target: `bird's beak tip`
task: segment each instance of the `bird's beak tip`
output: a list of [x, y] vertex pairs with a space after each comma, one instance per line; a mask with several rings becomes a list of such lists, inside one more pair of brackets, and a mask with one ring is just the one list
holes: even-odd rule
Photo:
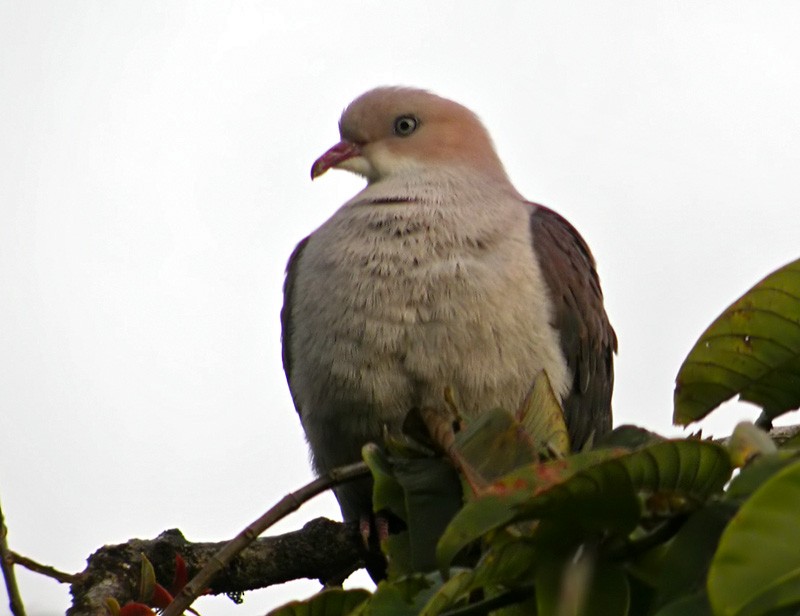
[[329, 169], [335, 167], [346, 160], [361, 155], [361, 150], [358, 145], [349, 141], [342, 140], [327, 151], [315, 161], [311, 168], [311, 179], [313, 180], [322, 175]]
[[328, 168], [323, 165], [321, 159], [319, 159], [312, 165], [310, 175], [312, 181], [322, 175], [326, 172]]

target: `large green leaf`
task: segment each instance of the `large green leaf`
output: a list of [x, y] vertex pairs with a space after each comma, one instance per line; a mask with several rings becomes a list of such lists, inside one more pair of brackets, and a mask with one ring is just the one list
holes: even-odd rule
[[640, 427], [628, 424], [623, 424], [615, 428], [611, 431], [595, 439], [593, 449], [604, 448], [622, 448], [630, 450], [638, 449], [650, 444], [667, 440], [663, 436]]
[[580, 470], [612, 457], [623, 455], [621, 450], [599, 450], [579, 453], [560, 460], [531, 464], [510, 473], [490, 486], [488, 490], [473, 501], [467, 503], [455, 517], [446, 530], [437, 547], [437, 562], [444, 573], [455, 556], [465, 547], [495, 529], [503, 527], [513, 521], [517, 514], [517, 507], [545, 489], [565, 480]]
[[690, 440], [669, 440], [656, 443], [623, 456], [602, 462], [577, 473], [566, 481], [517, 506], [517, 519], [549, 517], [588, 531], [599, 530], [626, 533], [634, 528], [640, 517], [640, 500], [648, 506], [650, 502], [692, 508], [713, 494], [719, 493], [730, 477], [731, 469], [729, 457], [724, 447], [708, 441]]
[[692, 515], [671, 542], [662, 560], [660, 574], [657, 579], [656, 588], [656, 596], [653, 603], [653, 609], [658, 609], [674, 603], [686, 600], [687, 596], [700, 592], [705, 593], [706, 580], [709, 565], [717, 549], [720, 536], [738, 509], [734, 504], [725, 502], [713, 502]]
[[673, 422], [684, 425], [701, 419], [723, 402], [738, 394], [740, 399], [759, 405], [770, 419], [800, 406], [800, 259], [770, 274], [725, 310], [700, 337], [681, 367], [676, 380]]
[[326, 589], [316, 594], [304, 601], [293, 601], [271, 611], [268, 616], [343, 616], [349, 614], [370, 597], [370, 593], [362, 589], [345, 590], [341, 589]]
[[715, 613], [724, 616], [757, 616], [788, 605], [800, 606], [800, 525], [797, 520], [800, 509], [800, 462], [795, 462], [776, 473], [745, 501], [722, 535], [718, 549], [709, 569], [708, 582], [709, 597]]
[[574, 455], [560, 461], [531, 465], [512, 473], [493, 485], [485, 495], [467, 504], [456, 516], [448, 527], [437, 548], [437, 559], [443, 571], [462, 548], [488, 532], [514, 522], [537, 519], [550, 519], [567, 528], [572, 535], [602, 532], [628, 533], [635, 527], [650, 502], [678, 503], [684, 507], [693, 508], [713, 494], [719, 493], [730, 477], [731, 468], [728, 454], [724, 447], [707, 441], [691, 440], [657, 442], [634, 452], [624, 453], [617, 450], [597, 450]]
[[381, 581], [378, 585], [375, 592], [370, 598], [359, 605], [354, 612], [354, 616], [417, 616], [423, 607], [442, 585], [442, 581], [438, 574], [416, 574], [391, 581]]

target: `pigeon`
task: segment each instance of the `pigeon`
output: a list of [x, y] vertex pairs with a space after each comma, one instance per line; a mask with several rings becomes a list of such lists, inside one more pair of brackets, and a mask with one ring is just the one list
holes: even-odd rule
[[[366, 186], [296, 247], [288, 262], [281, 315], [283, 363], [292, 397], [309, 445], [316, 473], [361, 460], [362, 446], [399, 434], [410, 409], [443, 407], [447, 389], [454, 393], [464, 418], [498, 407], [513, 411], [520, 407], [543, 370], [563, 408], [573, 450], [610, 430], [613, 363], [618, 341], [604, 308], [603, 296], [591, 251], [579, 232], [557, 212], [523, 198], [511, 183], [486, 129], [472, 110], [422, 89], [382, 86], [362, 94], [346, 107], [339, 122], [340, 140], [313, 163], [312, 180], [330, 169], [343, 169], [366, 178]], [[345, 521], [362, 520], [371, 513], [371, 480], [359, 480], [334, 489]]]

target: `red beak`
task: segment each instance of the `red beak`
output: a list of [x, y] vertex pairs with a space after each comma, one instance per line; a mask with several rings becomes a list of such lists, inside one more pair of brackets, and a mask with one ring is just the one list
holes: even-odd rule
[[342, 140], [327, 151], [313, 163], [311, 170], [311, 178], [312, 180], [322, 175], [329, 169], [348, 159], [361, 155], [361, 149], [357, 144], [344, 140]]

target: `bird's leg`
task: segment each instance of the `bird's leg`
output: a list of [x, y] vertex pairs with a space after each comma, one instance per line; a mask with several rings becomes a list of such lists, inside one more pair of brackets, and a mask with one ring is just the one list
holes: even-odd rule
[[[377, 513], [373, 515], [361, 515], [359, 521], [359, 531], [366, 548], [370, 548], [373, 543], [372, 539], [376, 534], [379, 545], [389, 537], [389, 519], [381, 514]], [[373, 535], [373, 526], [375, 531], [375, 535]]]
[[388, 518], [378, 513], [375, 516], [375, 527], [379, 542], [382, 543], [388, 539], [389, 533], [389, 522]]
[[381, 542], [388, 538], [389, 530], [388, 519], [379, 514], [370, 515], [364, 514], [359, 517], [359, 530], [365, 550], [364, 559], [365, 566], [371, 578], [376, 584], [387, 576], [387, 560], [381, 548]]
[[362, 514], [359, 519], [359, 531], [363, 542], [365, 547], [369, 548], [370, 544], [371, 528], [372, 525], [371, 520], [371, 515], [367, 514]]

